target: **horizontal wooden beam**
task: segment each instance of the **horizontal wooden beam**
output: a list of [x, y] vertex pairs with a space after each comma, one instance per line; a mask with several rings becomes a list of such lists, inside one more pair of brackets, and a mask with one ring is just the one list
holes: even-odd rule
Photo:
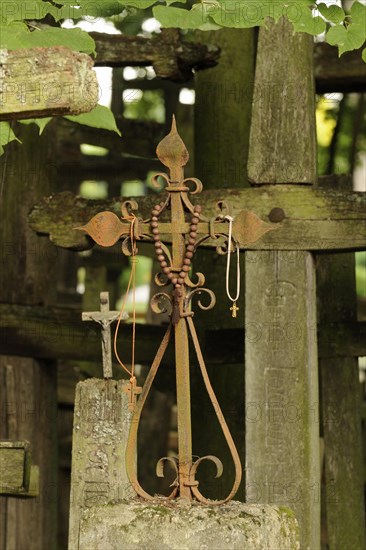
[[[68, 360], [80, 360], [100, 362], [100, 376], [102, 376], [102, 357], [100, 328], [97, 324], [83, 323], [81, 319], [81, 312], [67, 308], [55, 308], [6, 304], [0, 304], [0, 328], [1, 332], [0, 345], [0, 354], [7, 355], [16, 355], [40, 358], [54, 358]], [[140, 325], [137, 330], [137, 338], [144, 342], [143, 346], [137, 346], [135, 358], [137, 363], [149, 364], [156, 353], [160, 342], [164, 334], [164, 327]], [[128, 363], [132, 340], [132, 325], [127, 324], [120, 327], [118, 338], [119, 349], [125, 350], [124, 360]], [[162, 364], [172, 363], [173, 357], [169, 350], [163, 360]]]
[[98, 99], [98, 86], [95, 72], [93, 70], [93, 61], [88, 55], [72, 51], [67, 47], [58, 47], [23, 49], [11, 51], [5, 50], [0, 50], [0, 77], [1, 81], [0, 104], [0, 120], [8, 120], [34, 118], [62, 115], [74, 115], [90, 111], [96, 106]]
[[138, 36], [114, 35], [99, 33], [90, 33], [95, 41], [97, 54], [95, 65], [116, 67], [131, 66], [153, 66], [157, 76], [161, 78], [168, 78], [174, 81], [184, 82], [193, 78], [193, 71], [216, 66], [220, 51], [217, 46], [184, 41], [180, 39], [180, 32], [176, 29], [165, 29], [160, 34], [150, 38]]
[[[243, 210], [251, 210], [264, 222], [270, 223], [270, 214], [274, 208], [282, 209], [285, 217], [282, 222], [275, 224], [276, 230], [268, 232], [257, 242], [240, 246], [244, 250], [282, 250], [287, 251], [306, 250], [322, 252], [349, 250], [366, 250], [366, 193], [346, 192], [331, 189], [311, 188], [299, 185], [270, 185], [255, 188], [237, 189], [216, 189], [205, 191], [200, 195], [192, 197], [192, 201], [204, 205], [204, 214], [209, 217], [217, 215], [215, 208], [218, 201], [224, 198], [231, 204], [233, 217]], [[49, 235], [51, 241], [57, 246], [77, 250], [86, 250], [93, 246], [91, 239], [75, 228], [86, 224], [95, 214], [104, 210], [111, 210], [120, 216], [121, 198], [95, 201], [83, 199], [69, 192], [65, 192], [45, 198], [32, 209], [29, 218], [30, 227], [39, 234]], [[156, 194], [137, 198], [140, 218], [147, 218], [158, 199]], [[203, 246], [216, 247], [217, 243], [211, 239], [203, 242]], [[170, 236], [162, 234], [162, 239], [169, 243]], [[292, 261], [296, 261], [296, 257], [292, 255]]]
[[346, 93], [349, 92], [362, 92], [366, 91], [366, 63], [363, 62], [361, 55], [361, 50], [355, 50], [347, 52], [338, 58], [338, 49], [326, 43], [316, 43], [314, 49], [314, 68], [316, 87], [316, 91], [321, 94], [325, 93], [340, 92]]
[[[153, 66], [158, 77], [179, 81], [185, 81], [192, 78], [192, 69], [202, 69], [218, 64], [220, 52], [219, 48], [214, 45], [205, 45], [182, 40], [176, 30], [165, 30], [158, 36], [149, 39], [137, 36], [109, 35], [98, 33], [91, 33], [96, 43], [97, 56], [95, 66], [104, 66], [120, 67], [129, 66]], [[316, 87], [317, 93], [345, 92], [359, 92], [366, 91], [366, 65], [362, 60], [360, 50], [348, 52], [338, 58], [338, 49], [325, 43], [315, 43], [314, 48], [314, 63]]]
[[[10, 304], [0, 304], [0, 354], [26, 356], [64, 360], [92, 361], [100, 364], [99, 376], [102, 376], [100, 327], [81, 322], [81, 313], [71, 308], [29, 306]], [[209, 330], [200, 334], [204, 356], [208, 363], [217, 365], [243, 363], [245, 342], [251, 339], [269, 341], [287, 339], [295, 343], [303, 327], [283, 326], [279, 323], [263, 326], [251, 323], [240, 329]], [[366, 322], [334, 323], [322, 325], [313, 328], [314, 339], [318, 336], [318, 351], [320, 357], [356, 357], [366, 355]], [[141, 324], [137, 326], [136, 337], [143, 345], [136, 345], [136, 363], [150, 365], [165, 332], [165, 326]], [[132, 325], [124, 324], [119, 331], [118, 340], [119, 349], [125, 350], [125, 361], [128, 363], [132, 340]], [[162, 363], [166, 368], [174, 364], [173, 348], [168, 348]]]
[[[71, 144], [75, 148], [81, 144], [88, 144], [103, 147], [113, 151], [114, 157], [110, 161], [111, 166], [116, 154], [122, 154], [135, 155], [141, 157], [150, 157], [155, 160], [156, 154], [156, 145], [164, 136], [165, 125], [152, 121], [145, 121], [133, 120], [116, 116], [116, 123], [122, 134], [122, 138], [115, 133], [108, 130], [99, 129], [73, 123], [65, 119], [59, 119], [57, 126], [57, 135], [58, 143], [67, 145], [65, 153], [60, 147], [61, 158], [54, 159], [56, 165], [63, 173], [68, 172], [68, 178], [71, 177], [69, 164], [70, 158], [74, 158], [76, 151], [72, 151], [72, 155], [67, 156]], [[139, 161], [135, 158], [135, 169], [138, 168]]]

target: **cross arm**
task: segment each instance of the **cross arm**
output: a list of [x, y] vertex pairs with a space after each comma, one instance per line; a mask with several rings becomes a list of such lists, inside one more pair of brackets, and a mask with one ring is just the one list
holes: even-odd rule
[[[204, 191], [199, 195], [199, 201], [204, 207], [205, 214], [209, 217], [215, 215], [215, 204], [223, 198], [232, 205], [232, 214], [234, 218], [233, 236], [239, 241], [241, 249], [258, 250], [271, 250], [275, 249], [324, 251], [366, 250], [366, 193], [347, 192], [330, 189], [313, 188], [297, 185], [269, 185], [255, 188], [235, 189], [215, 189]], [[109, 210], [119, 215], [123, 199], [112, 199], [105, 201], [92, 201], [76, 196], [69, 192], [64, 192], [44, 199], [34, 207], [30, 214], [29, 220], [31, 228], [39, 234], [49, 235], [51, 241], [57, 246], [77, 250], [86, 250], [93, 246], [92, 240], [80, 231], [72, 231], [76, 227], [84, 225], [97, 213]], [[252, 210], [263, 222], [270, 223], [274, 213], [281, 210], [284, 217], [281, 223], [275, 223], [278, 229], [267, 233], [256, 243], [245, 243], [240, 218], [235, 219], [243, 210]], [[156, 202], [156, 195], [151, 195], [144, 197], [137, 197], [140, 218], [147, 218]], [[160, 229], [162, 238], [167, 243], [172, 236], [163, 233], [171, 227], [162, 220]], [[202, 246], [216, 247], [217, 243], [211, 239], [207, 239]], [[126, 235], [130, 225], [126, 223]], [[68, 213], [66, 218], [64, 212]]]

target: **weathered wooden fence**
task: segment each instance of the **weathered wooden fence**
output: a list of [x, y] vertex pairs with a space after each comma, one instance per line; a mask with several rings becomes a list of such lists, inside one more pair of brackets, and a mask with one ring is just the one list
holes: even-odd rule
[[[365, 520], [360, 406], [356, 356], [366, 355], [366, 323], [356, 322], [353, 250], [366, 250], [365, 197], [345, 188], [335, 190], [338, 179], [333, 177], [331, 188], [320, 187], [316, 174], [313, 77], [318, 91], [357, 91], [366, 89], [366, 69], [355, 61], [339, 64], [322, 44], [316, 46], [314, 72], [311, 40], [304, 35], [292, 36], [284, 22], [268, 30], [260, 30], [254, 87], [253, 31], [220, 31], [216, 42], [223, 47], [223, 65], [196, 77], [196, 174], [203, 179], [211, 204], [216, 196], [222, 199], [222, 186], [238, 211], [247, 206], [263, 219], [282, 221], [281, 229], [263, 238], [245, 254], [245, 297], [236, 326], [221, 305], [207, 328], [200, 327], [211, 371], [240, 450], [246, 475], [239, 497], [251, 502], [277, 503], [293, 508], [300, 522], [302, 547], [320, 548], [321, 464], [319, 460], [319, 437], [325, 438], [326, 522], [330, 549], [365, 547]], [[123, 154], [115, 156], [122, 144], [118, 138], [79, 126], [71, 132], [69, 122], [57, 125], [59, 151], [44, 163], [46, 144], [20, 150], [12, 146], [3, 169], [5, 186], [3, 257], [11, 268], [2, 280], [1, 326], [3, 335], [0, 347], [5, 378], [3, 402], [15, 402], [17, 413], [4, 409], [6, 431], [2, 437], [30, 439], [43, 482], [39, 499], [18, 502], [2, 496], [4, 548], [26, 547], [22, 524], [35, 548], [55, 548], [55, 516], [58, 497], [55, 493], [55, 419], [29, 414], [26, 421], [18, 417], [23, 403], [33, 411], [38, 410], [34, 401], [39, 397], [41, 411], [55, 401], [55, 359], [68, 377], [73, 370], [65, 361], [85, 360], [100, 361], [100, 338], [79, 320], [79, 309], [55, 307], [55, 277], [52, 270], [57, 263], [75, 268], [82, 262], [60, 248], [87, 249], [88, 243], [70, 230], [107, 207], [106, 203], [80, 200], [67, 193], [39, 203], [41, 197], [53, 191], [50, 184], [77, 192], [79, 183], [88, 178], [107, 180], [114, 191], [122, 179], [145, 177], [148, 170], [157, 168], [152, 147], [163, 136], [164, 128], [156, 123], [119, 120], [124, 133]], [[115, 67], [153, 65], [158, 76], [184, 81], [193, 67], [211, 66], [218, 52], [204, 46], [181, 46], [177, 33], [165, 34], [170, 46], [163, 55], [156, 41], [129, 40], [128, 57], [122, 57], [120, 45], [126, 38], [97, 36], [98, 63]], [[89, 285], [83, 308], [93, 308], [91, 283], [94, 279], [96, 300], [105, 286], [117, 296], [113, 280], [121, 265], [115, 255], [96, 253], [86, 266]], [[145, 345], [137, 348], [137, 361], [149, 365], [162, 329], [158, 326], [143, 326], [139, 332]], [[74, 388], [63, 383], [59, 394], [64, 405], [59, 411], [59, 424], [66, 430]], [[223, 273], [207, 250], [202, 256], [205, 272], [212, 272], [214, 291], [224, 287]], [[107, 158], [87, 157], [79, 152], [81, 143], [107, 146], [111, 153]], [[50, 247], [24, 226], [28, 209], [38, 201], [38, 206], [31, 214], [32, 229], [49, 235], [58, 249]], [[182, 84], [165, 81], [161, 85], [167, 97], [173, 88], [175, 97]], [[121, 336], [123, 346], [131, 342], [131, 332], [127, 326]], [[228, 350], [214, 347], [220, 336], [228, 343]], [[139, 204], [148, 211], [154, 199], [148, 196]], [[238, 53], [237, 43], [247, 54], [236, 59], [226, 52]], [[68, 497], [67, 477], [62, 477], [66, 485], [58, 493]], [[186, 114], [178, 109], [184, 133]], [[146, 158], [142, 161], [131, 160], [131, 154]], [[249, 148], [249, 121], [253, 107]], [[321, 385], [318, 389], [318, 357]], [[75, 293], [69, 301], [78, 304]], [[249, 176], [252, 187], [245, 190]], [[129, 82], [129, 88], [143, 85]]]

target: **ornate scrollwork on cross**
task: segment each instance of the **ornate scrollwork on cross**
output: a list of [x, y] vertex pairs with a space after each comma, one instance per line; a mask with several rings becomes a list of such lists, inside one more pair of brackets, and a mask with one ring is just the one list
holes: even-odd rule
[[[158, 178], [164, 180], [163, 198], [153, 207], [150, 218], [146, 220], [139, 219], [137, 214], [138, 206], [135, 201], [125, 201], [122, 206], [122, 218], [111, 212], [99, 213], [80, 229], [86, 232], [101, 246], [110, 246], [123, 239], [122, 253], [131, 254], [134, 243], [141, 240], [153, 241], [157, 258], [161, 269], [155, 276], [155, 281], [158, 286], [166, 289], [155, 294], [151, 300], [151, 307], [155, 313], [168, 312], [171, 320], [151, 367], [139, 398], [134, 408], [126, 454], [126, 468], [132, 486], [138, 495], [146, 499], [153, 499], [141, 486], [138, 480], [135, 463], [135, 452], [139, 422], [143, 407], [173, 332], [175, 345], [178, 418], [178, 459], [164, 457], [158, 461], [156, 471], [158, 476], [164, 476], [164, 465], [167, 461], [173, 464], [176, 474], [172, 492], [167, 498], [183, 497], [189, 500], [193, 498], [203, 503], [220, 504], [228, 501], [233, 497], [240, 483], [242, 472], [239, 456], [209, 379], [193, 320], [193, 299], [198, 297], [197, 306], [205, 311], [214, 307], [217, 298], [211, 290], [204, 288], [205, 278], [202, 273], [191, 274], [191, 263], [196, 250], [206, 239], [217, 240], [217, 253], [226, 254], [236, 247], [240, 241], [236, 236], [258, 240], [262, 235], [274, 227], [261, 221], [254, 213], [247, 211], [240, 213], [240, 223], [232, 222], [230, 243], [227, 218], [232, 220], [230, 204], [224, 201], [217, 202], [217, 215], [211, 218], [205, 216], [200, 205], [191, 203], [190, 196], [199, 194], [203, 188], [201, 181], [195, 178], [185, 178], [183, 168], [189, 160], [189, 153], [178, 133], [174, 118], [171, 131], [157, 146], [157, 157], [169, 170], [169, 174], [159, 173], [153, 177], [153, 185], [160, 187]], [[216, 465], [216, 478], [223, 474], [223, 465], [217, 457], [208, 455], [193, 461], [192, 454], [189, 358], [189, 334], [192, 341], [206, 389], [227, 443], [235, 466], [235, 478], [232, 489], [226, 497], [219, 501], [208, 501], [198, 488], [196, 473], [199, 465], [207, 459]], [[171, 242], [171, 249], [163, 242]]]

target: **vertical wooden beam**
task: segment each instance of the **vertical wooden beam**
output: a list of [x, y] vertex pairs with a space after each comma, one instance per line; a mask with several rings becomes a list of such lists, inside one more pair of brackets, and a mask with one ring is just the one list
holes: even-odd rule
[[[39, 466], [40, 474], [39, 497], [30, 499], [1, 498], [0, 531], [3, 535], [0, 546], [7, 550], [19, 549], [36, 550], [43, 548], [56, 549], [57, 520], [57, 445], [56, 424], [57, 420], [56, 371], [55, 363], [36, 361], [31, 358], [0, 356], [0, 395], [1, 409], [0, 438], [25, 439], [31, 443], [33, 463]], [[35, 127], [28, 127], [22, 131], [23, 144], [10, 144], [1, 160], [0, 168], [2, 191], [1, 215], [0, 219], [2, 263], [0, 274], [0, 301], [22, 304], [50, 304], [54, 301], [56, 288], [55, 277], [57, 250], [49, 243], [41, 239], [28, 227], [27, 216], [30, 208], [42, 197], [53, 192], [49, 168], [52, 162], [52, 144], [55, 138], [52, 123], [39, 138]]]
[[[329, 549], [348, 548], [361, 549], [366, 547], [363, 463], [360, 399], [360, 387], [358, 369], [358, 359], [353, 356], [320, 360], [322, 417], [325, 448], [325, 485], [328, 543]], [[317, 263], [319, 317], [320, 323], [339, 322], [353, 322], [357, 320], [357, 306], [355, 282], [355, 255], [351, 253], [339, 255], [318, 256]]]
[[[320, 548], [320, 539], [318, 382], [316, 328], [315, 268], [312, 256], [306, 252], [286, 253], [280, 250], [271, 252], [246, 253], [246, 480], [247, 500], [286, 505], [293, 509], [299, 522], [301, 548]], [[258, 47], [249, 162], [249, 176], [258, 183], [315, 183], [316, 171], [315, 126], [315, 96], [312, 61], [312, 38], [304, 34], [295, 34], [287, 21], [281, 19], [278, 24], [270, 24], [267, 29], [260, 29]]]
[[[224, 29], [216, 32], [200, 33], [199, 40], [218, 45], [222, 49], [218, 67], [197, 74], [195, 81], [196, 94], [195, 113], [195, 168], [193, 174], [202, 180], [205, 189], [217, 187], [247, 187], [247, 166], [251, 109], [254, 80], [254, 64], [255, 34], [253, 30]], [[224, 498], [232, 484], [234, 469], [231, 456], [219, 428], [200, 375], [194, 377], [193, 414], [194, 454], [214, 454], [222, 459], [224, 466], [222, 481], [212, 480], [212, 472], [202, 464], [202, 491], [212, 498]], [[206, 286], [215, 292], [217, 299], [215, 307], [210, 313], [195, 310], [195, 322], [198, 329], [244, 327], [244, 290], [238, 303], [240, 309], [237, 319], [232, 318], [230, 310], [231, 303], [225, 294], [226, 257], [219, 257], [215, 250], [207, 251], [199, 249], [194, 268], [206, 275]], [[239, 451], [244, 460], [244, 367], [242, 363], [229, 365], [219, 370], [217, 366], [207, 364], [209, 375]], [[244, 501], [244, 484], [243, 482], [235, 498]], [[244, 256], [241, 265], [244, 273]], [[230, 280], [236, 282], [236, 274]], [[223, 188], [222, 197], [226, 196]], [[244, 345], [243, 341], [243, 363], [244, 357]]]

